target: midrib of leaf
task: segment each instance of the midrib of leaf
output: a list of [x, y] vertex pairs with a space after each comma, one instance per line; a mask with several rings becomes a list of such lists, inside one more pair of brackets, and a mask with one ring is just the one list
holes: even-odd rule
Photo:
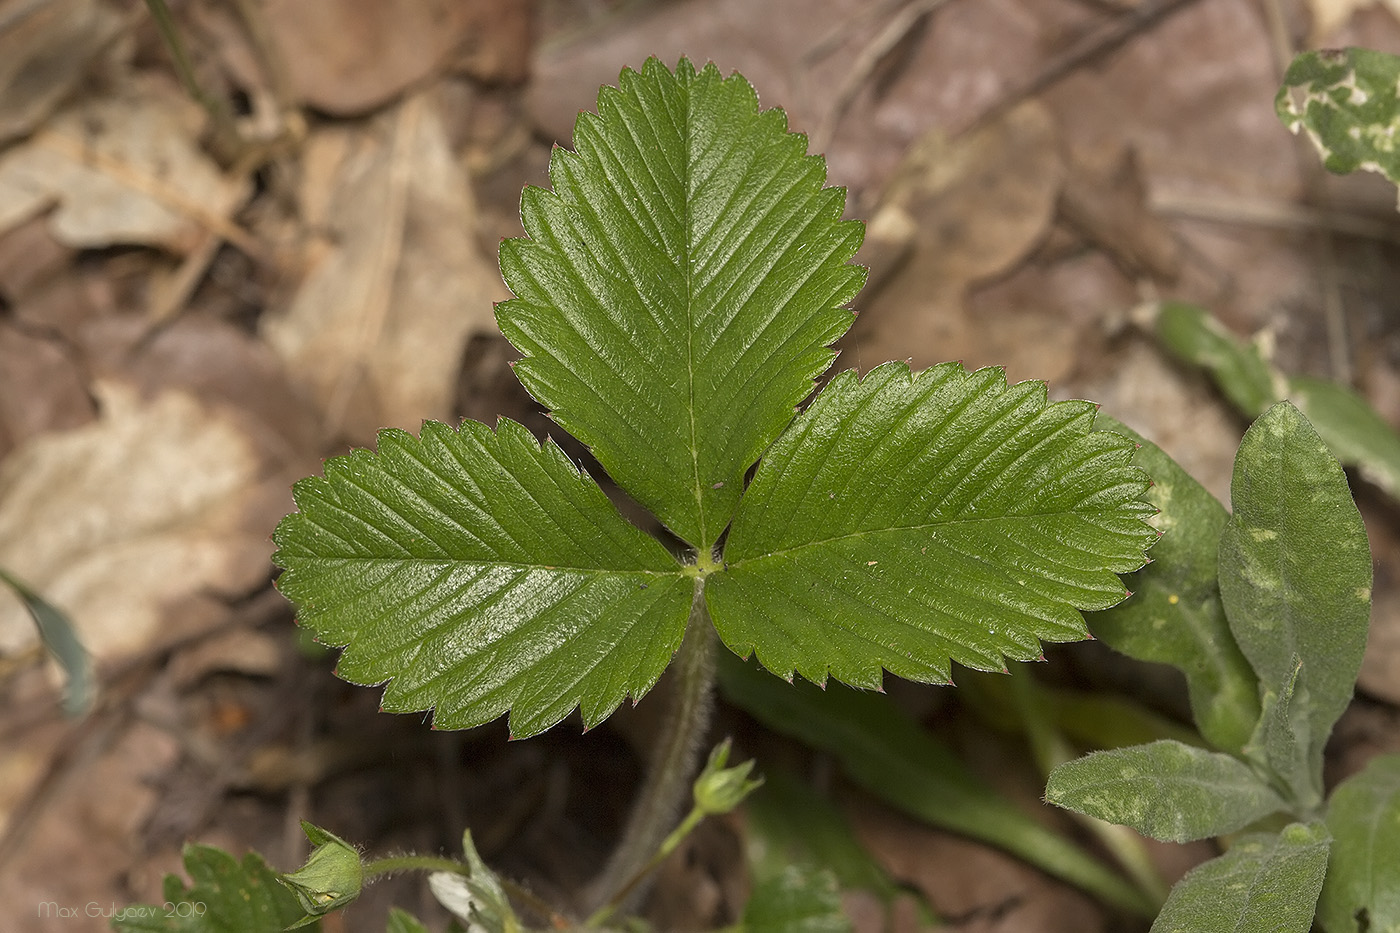
[[684, 208], [684, 229], [687, 235], [687, 252], [684, 265], [687, 329], [686, 334], [688, 411], [693, 487], [702, 539], [697, 545], [703, 546], [714, 540], [709, 531], [700, 475], [699, 458], [699, 436], [696, 422], [695, 363], [695, 345], [696, 328], [693, 276], [694, 257], [693, 243], [696, 238], [693, 230], [692, 201], [693, 189], [692, 168], [689, 156], [692, 144], [691, 130], [693, 123], [690, 112], [691, 94], [688, 86], [684, 89], [687, 115], [682, 131], [683, 149], [687, 156], [684, 166], [684, 185], [686, 193]]

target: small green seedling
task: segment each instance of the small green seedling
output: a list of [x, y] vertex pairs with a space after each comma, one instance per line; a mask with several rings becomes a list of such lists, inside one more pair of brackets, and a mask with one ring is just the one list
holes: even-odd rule
[[[1185, 672], [1197, 724], [1217, 752], [1168, 741], [1092, 754], [1057, 768], [1047, 786], [1047, 800], [1172, 842], [1239, 834], [1225, 854], [1198, 867], [1176, 885], [1152, 930], [1308, 931], [1316, 919], [1328, 933], [1400, 930], [1400, 756], [1381, 756], [1325, 795], [1322, 777], [1323, 750], [1332, 728], [1349, 703], [1365, 646], [1372, 594], [1369, 544], [1337, 457], [1395, 496], [1400, 485], [1400, 439], [1354, 392], [1325, 382], [1282, 375], [1258, 344], [1242, 345], [1201, 310], [1168, 303], [1153, 316], [1156, 333], [1173, 352], [1209, 370], [1231, 402], [1257, 420], [1245, 435], [1235, 462], [1231, 514], [1160, 451], [1145, 443], [1138, 459], [1158, 480], [1152, 494], [1166, 538], [1138, 578], [1138, 599], [1098, 616], [1095, 633], [1133, 658], [1170, 663]], [[1332, 172], [1370, 170], [1400, 183], [1396, 130], [1400, 125], [1400, 58], [1364, 49], [1304, 53], [1290, 65], [1275, 106], [1292, 131], [1306, 130]], [[1294, 405], [1280, 398], [1292, 398], [1317, 421], [1317, 430]]]
[[1329, 933], [1396, 929], [1400, 918], [1400, 756], [1380, 757], [1324, 799], [1322, 753], [1333, 726], [1348, 705], [1365, 645], [1371, 599], [1371, 562], [1367, 537], [1340, 466], [1315, 430], [1292, 404], [1283, 401], [1268, 409], [1245, 434], [1235, 462], [1231, 514], [1158, 449], [1144, 442], [1138, 459], [1157, 479], [1151, 494], [1162, 510], [1157, 520], [1167, 533], [1151, 565], [1135, 575], [1136, 599], [1094, 618], [1095, 634], [1130, 657], [1173, 664], [1185, 673], [1198, 726], [1217, 751], [1169, 740], [1091, 754], [1055, 769], [1046, 790], [1047, 801], [1111, 822], [1126, 824], [1153, 838], [1178, 842], [1239, 833], [1225, 854], [1193, 870], [1174, 888], [1152, 930], [1308, 931], [1316, 913]]

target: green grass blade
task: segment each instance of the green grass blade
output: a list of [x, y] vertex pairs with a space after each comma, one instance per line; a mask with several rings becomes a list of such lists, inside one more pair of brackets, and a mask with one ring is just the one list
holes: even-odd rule
[[1124, 879], [1064, 837], [1043, 826], [996, 793], [884, 696], [831, 686], [824, 691], [811, 684], [790, 684], [723, 653], [719, 670], [723, 694], [768, 727], [835, 755], [851, 780], [879, 798], [929, 824], [996, 845], [1051, 875], [1076, 885], [1115, 906], [1150, 916], [1155, 906]]

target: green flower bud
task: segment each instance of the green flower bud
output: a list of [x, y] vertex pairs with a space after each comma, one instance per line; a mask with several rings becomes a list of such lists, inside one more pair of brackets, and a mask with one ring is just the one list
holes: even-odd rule
[[711, 752], [708, 762], [693, 785], [694, 804], [696, 809], [707, 815], [719, 815], [733, 810], [742, 800], [763, 783], [762, 777], [749, 781], [749, 776], [755, 763], [753, 759], [726, 769], [731, 743], [727, 738]]
[[358, 898], [363, 884], [364, 874], [359, 852], [353, 846], [336, 836], [303, 820], [301, 826], [314, 847], [304, 866], [296, 871], [281, 875], [280, 880], [292, 890], [309, 916], [297, 926], [312, 922], [318, 917], [349, 904]]

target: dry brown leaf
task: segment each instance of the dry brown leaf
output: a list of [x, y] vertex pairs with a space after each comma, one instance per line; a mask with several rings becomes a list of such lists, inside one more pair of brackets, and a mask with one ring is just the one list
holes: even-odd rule
[[361, 114], [385, 103], [442, 68], [460, 49], [469, 67], [498, 79], [519, 79], [529, 46], [519, 44], [522, 37], [528, 42], [528, 17], [517, 0], [269, 0], [262, 6], [267, 28], [287, 69], [294, 96], [319, 110], [342, 116]]
[[[982, 322], [972, 321], [964, 305], [969, 286], [1008, 271], [1034, 248], [1052, 221], [1064, 173], [1049, 112], [1036, 102], [1027, 102], [983, 130], [951, 141], [939, 131], [928, 133], [910, 153], [891, 182], [866, 238], [873, 249], [894, 252], [907, 237], [907, 258], [873, 297], [866, 299], [851, 336], [858, 366], [865, 370], [889, 359], [910, 359], [918, 368], [947, 359], [962, 359], [971, 365], [1004, 363], [1014, 370], [1020, 368], [988, 351], [987, 340], [997, 335]], [[1051, 327], [1030, 350], [1043, 355], [1056, 332]], [[872, 269], [872, 280], [881, 278], [881, 269]]]
[[[45, 805], [39, 812], [24, 814], [34, 820], [19, 840], [19, 848], [0, 870], [0, 901], [12, 906], [5, 919], [5, 930], [15, 933], [46, 933], [59, 929], [83, 933], [106, 930], [113, 912], [132, 901], [127, 884], [134, 867], [144, 860], [141, 831], [148, 818], [164, 804], [158, 782], [179, 757], [178, 739], [149, 724], [136, 722], [105, 742], [90, 742], [80, 747], [82, 767], [64, 772], [65, 779], [46, 788]], [[75, 913], [62, 920], [40, 908], [45, 901]], [[0, 758], [0, 770], [27, 757], [21, 749]]]
[[34, 130], [81, 81], [90, 62], [121, 28], [123, 17], [98, 0], [10, 0], [0, 3], [0, 146]]
[[1181, 270], [1181, 247], [1170, 228], [1146, 203], [1147, 192], [1135, 150], [1128, 148], [1107, 168], [1080, 163], [1073, 165], [1061, 194], [1060, 211], [1065, 221], [1115, 260], [1127, 274], [1135, 277], [1147, 275], [1164, 282], [1175, 282]]
[[203, 120], [202, 111], [180, 92], [157, 80], [133, 81], [114, 96], [85, 98], [62, 111], [29, 139], [0, 154], [0, 233], [57, 204], [49, 224], [55, 239], [74, 248], [99, 248], [119, 244], [145, 244], [185, 253], [201, 240], [207, 228], [240, 237], [226, 218], [248, 193], [246, 182], [225, 177], [195, 143]]
[[[266, 469], [257, 448], [229, 413], [202, 405], [187, 394], [170, 391], [142, 403], [134, 390], [115, 383], [97, 383], [100, 418], [87, 426], [33, 438], [0, 463], [0, 564], [69, 613], [84, 644], [99, 661], [130, 654], [188, 632], [203, 623], [211, 593], [238, 594], [255, 587], [269, 573], [270, 527], [260, 513], [250, 519], [249, 510], [262, 505]], [[7, 595], [0, 601], [0, 653], [21, 651], [36, 638], [33, 624], [17, 601]]]
[[909, 820], [877, 806], [861, 805], [849, 811], [858, 837], [891, 876], [916, 888], [941, 916], [965, 933], [1095, 933], [1109, 928], [1104, 915], [1089, 896], [1049, 877], [1013, 857], [992, 848], [930, 827], [912, 824]]
[[309, 259], [308, 272], [286, 310], [263, 317], [263, 335], [287, 362], [287, 368], [323, 409], [331, 428], [362, 439], [383, 425], [418, 429], [423, 419], [449, 416], [454, 378], [465, 342], [473, 331], [494, 329], [493, 302], [508, 297], [497, 271], [481, 254], [472, 234], [477, 209], [462, 167], [453, 159], [434, 100], [420, 95], [365, 124], [328, 127], [312, 135], [304, 152], [303, 216], [311, 229], [326, 231], [328, 238]]
[[93, 415], [91, 401], [76, 363], [58, 342], [27, 333], [7, 322], [0, 321], [0, 459], [18, 443], [48, 430], [74, 428], [89, 421]]
[[[1374, 7], [1378, 0], [1307, 0], [1312, 19], [1308, 42], [1309, 47], [1320, 46], [1330, 36], [1349, 21], [1355, 12]], [[1400, 0], [1379, 0], [1382, 6], [1389, 10], [1395, 17], [1400, 18]]]

